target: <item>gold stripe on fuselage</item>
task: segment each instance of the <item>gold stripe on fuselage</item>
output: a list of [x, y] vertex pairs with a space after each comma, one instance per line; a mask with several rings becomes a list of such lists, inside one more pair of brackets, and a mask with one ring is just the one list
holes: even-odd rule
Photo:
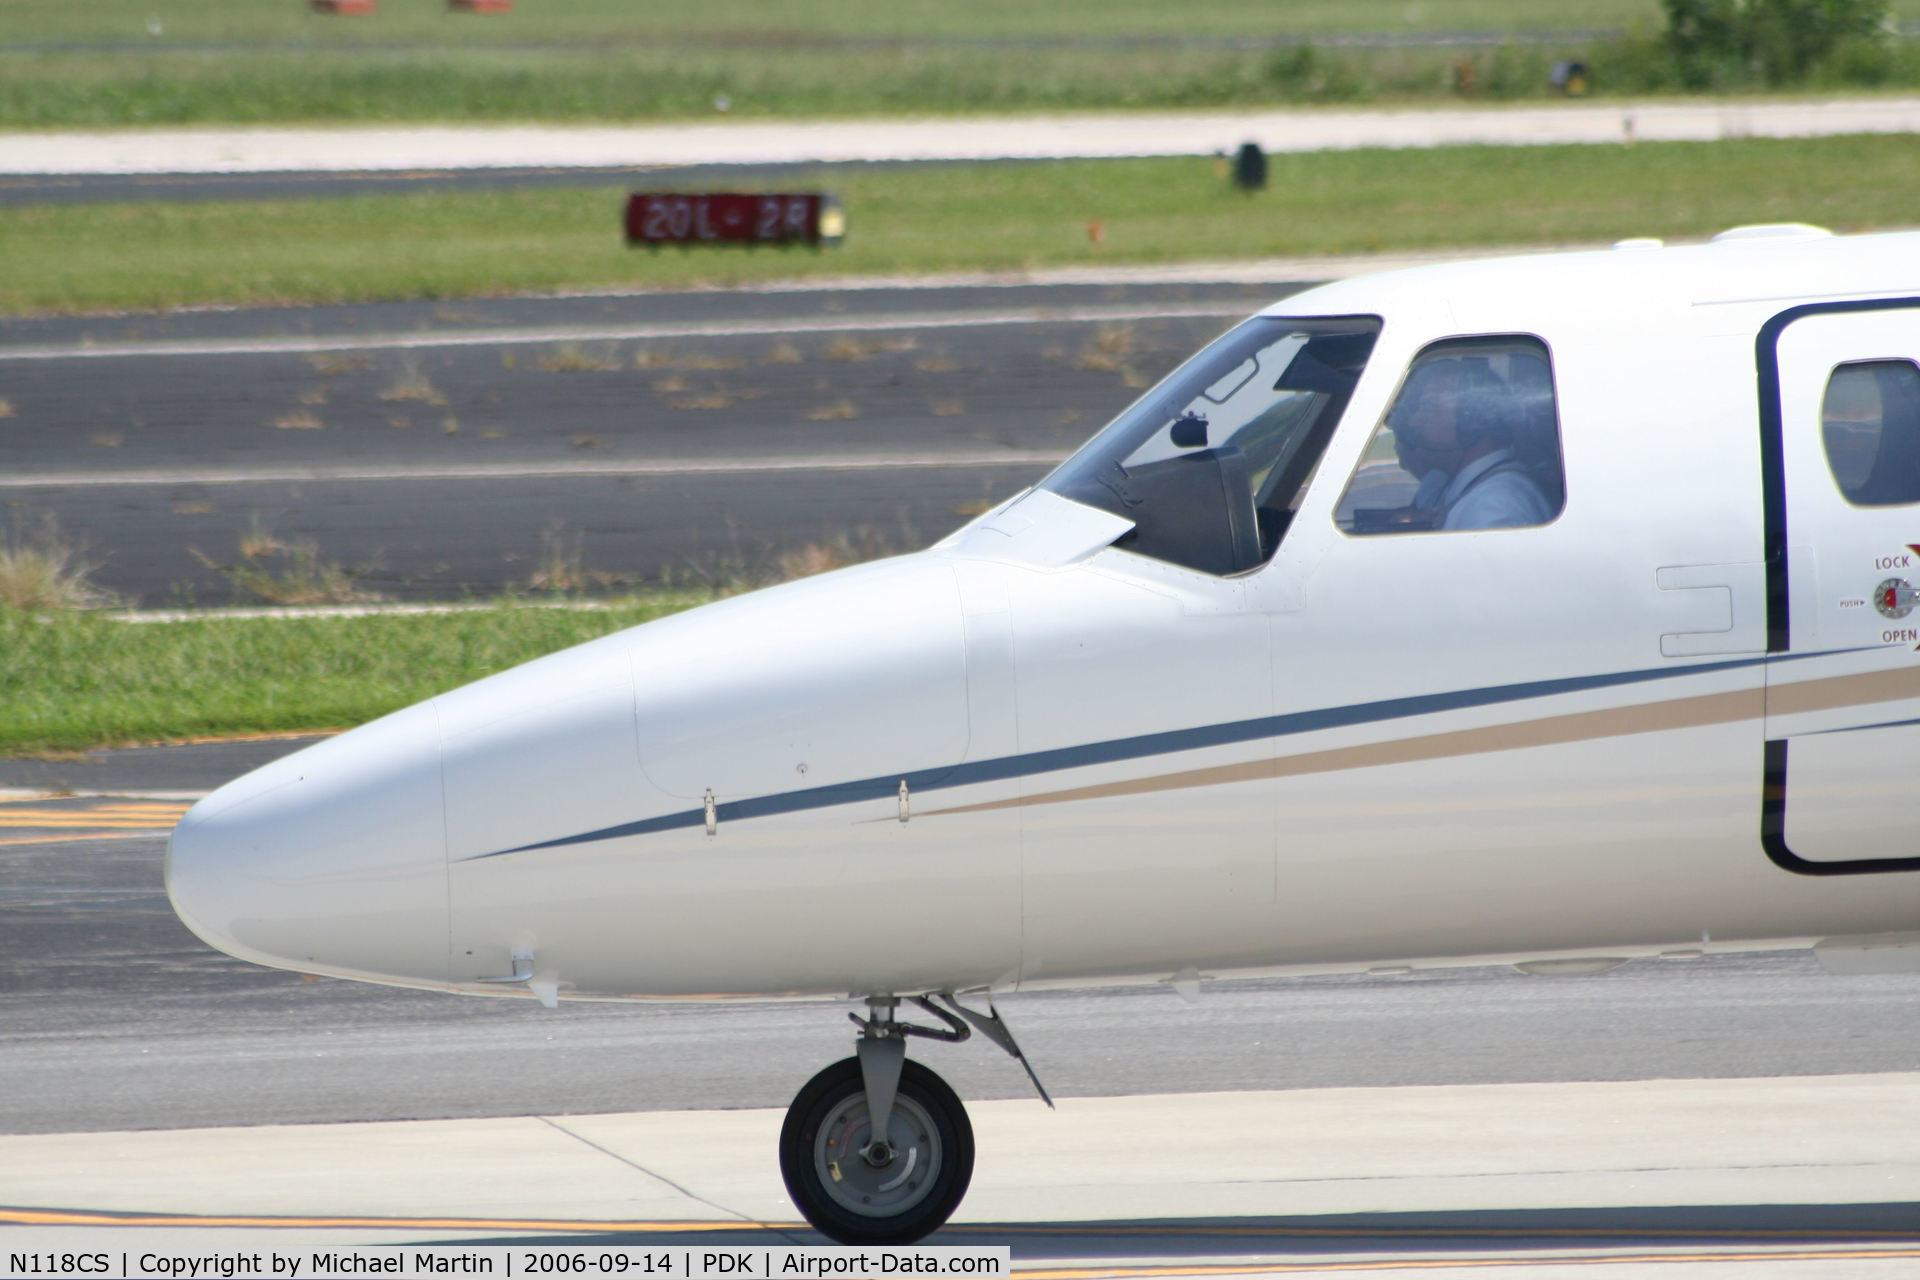
[[1687, 729], [1815, 710], [1827, 710], [1920, 697], [1920, 665], [1895, 670], [1822, 678], [1766, 689], [1761, 687], [1596, 710], [1183, 771], [925, 811], [927, 817], [1119, 797], [1443, 759], [1501, 751], [1562, 745], [1645, 733]]
[[1814, 679], [1800, 682], [1770, 685], [1767, 691], [1766, 709], [1769, 716], [1780, 716], [1920, 698], [1920, 664], [1896, 669]]

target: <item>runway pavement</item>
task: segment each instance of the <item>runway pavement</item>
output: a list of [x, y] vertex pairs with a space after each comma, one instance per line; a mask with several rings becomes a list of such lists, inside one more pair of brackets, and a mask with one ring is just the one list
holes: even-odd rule
[[1269, 151], [1484, 145], [1620, 144], [1625, 141], [1708, 141], [1731, 137], [1803, 137], [1920, 131], [1920, 97], [1887, 97], [1815, 101], [1770, 99], [1571, 102], [1509, 106], [1408, 109], [1301, 109], [779, 122], [737, 121], [643, 125], [164, 129], [101, 131], [18, 131], [0, 135], [0, 174], [21, 175], [431, 172], [496, 167], [538, 169], [1210, 155], [1253, 141]]
[[754, 290], [0, 321], [0, 494], [15, 532], [32, 533], [49, 517], [98, 564], [95, 580], [129, 601], [149, 605], [259, 603], [232, 585], [238, 569], [288, 570], [300, 548], [355, 575], [363, 591], [387, 599], [455, 599], [525, 587], [557, 556], [598, 587], [759, 574], [793, 550], [849, 544], [867, 553], [917, 549], [1035, 480], [1154, 380], [1228, 324], [1301, 286], [1234, 281]]

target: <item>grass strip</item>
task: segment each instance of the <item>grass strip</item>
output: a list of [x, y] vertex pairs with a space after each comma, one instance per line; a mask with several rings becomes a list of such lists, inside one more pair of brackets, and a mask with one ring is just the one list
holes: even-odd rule
[[[451, 12], [438, 0], [387, 0], [373, 17], [350, 19], [312, 13], [305, 4], [235, 0], [5, 0], [4, 44], [105, 42], [152, 46], [222, 42], [373, 48], [423, 43], [501, 45], [572, 41], [728, 42], [768, 45], [803, 54], [834, 38], [881, 42], [909, 39], [1000, 39], [1228, 38], [1373, 32], [1389, 34], [1620, 29], [1661, 20], [1659, 0], [1564, 0], [1549, 7], [1506, 0], [1421, 0], [1416, 4], [1355, 4], [1348, 0], [1213, 0], [1175, 7], [1160, 0], [972, 0], [961, 6], [946, 0], [646, 0], [522, 0], [509, 12], [481, 16]], [[1903, 17], [1920, 11], [1920, 0], [1893, 0], [1892, 11]]]
[[0, 313], [75, 312], [214, 304], [318, 303], [473, 296], [570, 289], [680, 287], [831, 275], [1027, 269], [1094, 263], [1142, 263], [1499, 244], [1596, 242], [1631, 236], [1700, 237], [1743, 222], [1808, 221], [1846, 232], [1914, 225], [1920, 202], [1920, 139], [1897, 135], [1618, 146], [1476, 147], [1273, 155], [1268, 190], [1249, 196], [1232, 189], [1208, 158], [826, 170], [804, 185], [837, 189], [849, 207], [850, 238], [835, 252], [731, 248], [630, 250], [621, 243], [619, 190], [564, 188], [415, 193], [320, 200], [45, 206], [0, 209]]
[[[0, 128], [92, 128], [149, 125], [285, 125], [334, 123], [713, 120], [722, 101], [732, 118], [775, 119], [1073, 110], [1251, 107], [1323, 103], [1504, 101], [1551, 96], [1550, 67], [1567, 56], [1616, 68], [1608, 87], [1623, 94], [1681, 91], [1656, 55], [1601, 49], [1585, 43], [1482, 49], [1224, 49], [1210, 45], [1001, 46], [963, 43], [815, 50], [659, 45], [577, 48], [263, 51], [243, 56], [220, 52], [0, 54]], [[1920, 83], [1920, 58], [1903, 43], [1877, 55], [1863, 87], [1898, 88]], [[1728, 91], [1765, 91], [1767, 85], [1742, 81]], [[1860, 75], [1835, 80], [1857, 94]]]
[[[1570, 0], [1552, 5], [1480, 0], [1355, 4], [1341, 0], [1216, 0], [1176, 6], [1149, 0], [978, 0], [960, 5], [924, 0], [525, 0], [510, 13], [457, 15], [432, 0], [387, 4], [371, 18], [324, 17], [291, 0], [91, 0], [0, 0], [0, 127], [340, 121], [713, 118], [719, 106], [749, 117], [1143, 107], [1247, 106], [1305, 102], [1502, 100], [1553, 96], [1549, 68], [1567, 58], [1586, 63], [1598, 94], [1765, 91], [1777, 87], [1743, 61], [1685, 72], [1658, 35], [1665, 18], [1658, 0]], [[1920, 42], [1857, 39], [1821, 61], [1797, 90], [1920, 85]], [[1920, 14], [1920, 0], [1891, 0], [1896, 19]]]
[[97, 614], [0, 611], [0, 754], [21, 755], [214, 736], [347, 728], [544, 654], [678, 611], [706, 597], [661, 594], [594, 611], [512, 607], [447, 615], [384, 615], [246, 620], [210, 616], [189, 621], [127, 625]]
[[[1151, 0], [977, 0], [961, 5], [924, 0], [525, 0], [511, 12], [482, 16], [451, 14], [435, 0], [391, 4], [364, 20], [319, 16], [293, 0], [196, 0], [191, 4], [135, 0], [0, 0], [0, 127], [373, 121], [713, 119], [718, 101], [747, 118], [1217, 104], [1447, 95], [1458, 48], [1376, 49], [1302, 59], [1274, 41], [1460, 32], [1622, 31], [1659, 22], [1657, 0], [1573, 0], [1552, 6], [1520, 6], [1508, 0], [1424, 0], [1420, 5], [1355, 5], [1337, 0], [1215, 0], [1177, 7]], [[1476, 91], [1492, 96], [1548, 93], [1547, 66], [1571, 50], [1541, 48], [1534, 57], [1474, 50]]]

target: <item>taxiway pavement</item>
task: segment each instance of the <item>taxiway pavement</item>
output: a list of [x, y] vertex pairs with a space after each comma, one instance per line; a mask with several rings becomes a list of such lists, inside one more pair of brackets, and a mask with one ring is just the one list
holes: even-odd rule
[[[311, 739], [285, 739], [92, 753], [80, 760], [0, 763], [0, 947], [0, 1133], [52, 1133], [781, 1106], [814, 1070], [848, 1053], [852, 1036], [836, 1003], [568, 1004], [549, 1012], [527, 998], [465, 998], [299, 976], [244, 964], [205, 948], [174, 917], [161, 884], [165, 833], [189, 798]], [[1000, 1005], [1053, 1092], [1062, 1097], [1295, 1089], [1810, 1076], [1920, 1071], [1920, 983], [1911, 975], [1826, 975], [1805, 951], [1632, 962], [1604, 975], [1550, 980], [1499, 968], [1205, 983], [1191, 1006], [1163, 986], [1010, 995]], [[977, 1044], [915, 1047], [968, 1098], [1021, 1099], [1031, 1089], [1017, 1065]]]
[[94, 580], [129, 601], [152, 605], [258, 603], [233, 587], [236, 569], [286, 570], [299, 547], [356, 575], [363, 591], [389, 599], [457, 599], [522, 588], [558, 567], [596, 589], [671, 577], [693, 583], [765, 576], [784, 554], [817, 546], [857, 555], [918, 549], [1033, 481], [1182, 358], [1233, 321], [1300, 287], [1241, 271], [1224, 280], [1158, 279], [652, 293], [0, 321], [0, 493], [15, 531], [32, 532], [48, 517], [98, 565]]

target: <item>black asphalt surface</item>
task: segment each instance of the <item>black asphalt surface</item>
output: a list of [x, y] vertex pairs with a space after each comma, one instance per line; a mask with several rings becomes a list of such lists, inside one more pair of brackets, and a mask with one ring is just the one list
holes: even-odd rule
[[[785, 553], [820, 544], [902, 552], [927, 544], [1035, 479], [1198, 345], [1291, 287], [1177, 285], [677, 293], [0, 321], [0, 499], [17, 534], [37, 531], [48, 518], [97, 565], [96, 582], [128, 600], [151, 606], [263, 603], [232, 584], [237, 567], [286, 573], [301, 548], [356, 575], [363, 589], [393, 600], [460, 599], [525, 587], [557, 548], [595, 588], [761, 572]], [[636, 327], [747, 330], [635, 341], [593, 336]], [[307, 341], [330, 349], [236, 354], [229, 347], [261, 340]], [[1146, 317], [1116, 321], [1058, 319], [1074, 308]], [[154, 344], [207, 345], [190, 354], [139, 354]], [[1159, 308], [1209, 314], [1155, 318]], [[422, 339], [461, 345], [406, 349]], [[106, 346], [128, 354], [85, 357]]]
[[[143, 486], [125, 489], [39, 488], [12, 495], [39, 511], [56, 511], [63, 529], [79, 530], [104, 563], [94, 580], [125, 598], [164, 608], [267, 603], [266, 597], [238, 588], [230, 577], [252, 567], [301, 581], [297, 557], [304, 542], [352, 577], [355, 590], [394, 602], [484, 598], [565, 578], [596, 592], [661, 583], [711, 587], [777, 575], [784, 554], [816, 545], [835, 555], [913, 551], [1044, 475], [1045, 465], [695, 477], [616, 477]], [[256, 519], [281, 548], [249, 559], [241, 549]]]
[[788, 166], [609, 167], [560, 169], [512, 167], [394, 172], [301, 171], [225, 174], [15, 174], [0, 176], [0, 207], [61, 204], [312, 199], [425, 191], [515, 189], [532, 186], [624, 190], [724, 181], [729, 189], [802, 181], [831, 181], [831, 173], [818, 165]]
[[515, 189], [538, 187], [605, 191], [611, 208], [617, 209], [626, 192], [636, 190], [832, 190], [838, 177], [883, 168], [1047, 164], [1055, 161], [1018, 158], [956, 161], [879, 161], [827, 164], [816, 160], [783, 164], [736, 164], [570, 167], [497, 167], [462, 169], [278, 171], [254, 173], [91, 174], [0, 174], [0, 206], [150, 202], [187, 202], [307, 199], [436, 191]]
[[71, 792], [134, 795], [157, 792], [199, 795], [321, 738], [313, 735], [289, 735], [255, 739], [90, 751], [58, 759], [0, 758], [0, 792], [14, 791], [52, 793]]
[[[0, 1090], [0, 1133], [783, 1105], [806, 1078], [851, 1047], [843, 1002], [751, 1005], [566, 1005], [549, 1012], [528, 999], [459, 997], [303, 978], [238, 962], [204, 947], [174, 917], [162, 889], [163, 831], [102, 839], [84, 830], [41, 844], [16, 814], [58, 803], [79, 816], [111, 802], [76, 800], [0, 803]], [[1163, 987], [1013, 995], [1001, 1005], [1052, 1092], [1065, 1096], [1340, 1086], [1733, 1077], [1920, 1070], [1920, 975], [1837, 977], [1822, 973], [1806, 952], [1732, 957], [1634, 962], [1603, 975], [1545, 980], [1498, 968], [1435, 970], [1402, 977], [1333, 977], [1208, 982], [1192, 1007]], [[0, 761], [0, 788], [203, 791], [311, 741], [300, 739], [99, 752], [77, 762]], [[1028, 1086], [1016, 1065], [977, 1041], [963, 1046], [916, 1043], [915, 1052], [971, 1098], [1024, 1097]]]
[[[164, 840], [158, 835], [0, 846], [0, 1133], [783, 1105], [815, 1070], [851, 1051], [844, 1003], [624, 1006], [572, 1004], [547, 1012], [529, 999], [468, 998], [302, 978], [233, 961], [199, 944], [172, 915], [160, 883]], [[1805, 953], [1633, 963], [1598, 977], [1541, 980], [1498, 968], [1432, 971], [1409, 976], [1208, 982], [1193, 1007], [1162, 987], [1009, 996], [1001, 1007], [1051, 1091], [1064, 1096], [1343, 1086], [1725, 1077], [1901, 1071], [1920, 1069], [1920, 978], [1825, 976]], [[1029, 1089], [1017, 1065], [977, 1040], [964, 1046], [916, 1045], [914, 1052], [970, 1098], [1023, 1097]]]
[[1308, 285], [1185, 282], [1175, 283], [1009, 284], [861, 284], [856, 282], [674, 291], [584, 293], [546, 297], [477, 298], [255, 308], [213, 307], [72, 316], [0, 316], [0, 349], [63, 343], [88, 344], [333, 336], [371, 341], [390, 335], [462, 333], [541, 326], [602, 326], [628, 324], [715, 324], [818, 319], [835, 323], [868, 316], [883, 331], [899, 316], [1031, 309], [1064, 311], [1080, 306], [1176, 306], [1218, 303], [1230, 314], [1249, 313]]

